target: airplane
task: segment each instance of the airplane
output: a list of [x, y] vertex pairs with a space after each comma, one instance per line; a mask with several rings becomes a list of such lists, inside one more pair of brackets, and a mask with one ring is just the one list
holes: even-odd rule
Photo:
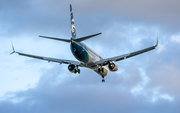
[[150, 47], [137, 51], [121, 55], [109, 58], [104, 59], [87, 46], [81, 41], [83, 41], [101, 34], [103, 33], [99, 33], [83, 37], [79, 38], [77, 36], [73, 14], [72, 7], [70, 3], [70, 10], [71, 28], [71, 33], [72, 37], [69, 39], [65, 39], [52, 37], [44, 36], [39, 36], [39, 37], [51, 39], [65, 42], [70, 43], [70, 48], [72, 53], [77, 60], [79, 60], [80, 61], [75, 61], [62, 59], [52, 58], [40, 56], [33, 55], [19, 52], [16, 52], [15, 50], [12, 41], [12, 47], [13, 51], [10, 55], [14, 53], [16, 53], [23, 56], [39, 59], [48, 61], [49, 62], [56, 62], [62, 64], [68, 64], [68, 70], [73, 73], [79, 73], [80, 75], [80, 71], [79, 67], [83, 67], [88, 68], [94, 71], [102, 77], [102, 82], [105, 82], [105, 79], [104, 79], [107, 75], [109, 71], [109, 70], [113, 72], [117, 71], [118, 70], [118, 66], [115, 62], [122, 60], [138, 55], [149, 51], [155, 49], [158, 45], [158, 34], [157, 37], [157, 41], [156, 45]]

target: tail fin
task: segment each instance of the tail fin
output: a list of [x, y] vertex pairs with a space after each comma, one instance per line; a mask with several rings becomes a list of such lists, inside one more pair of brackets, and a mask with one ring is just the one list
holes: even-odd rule
[[77, 35], [75, 25], [73, 14], [72, 7], [70, 3], [70, 9], [71, 23], [71, 27], [72, 39], [77, 39], [78, 38]]

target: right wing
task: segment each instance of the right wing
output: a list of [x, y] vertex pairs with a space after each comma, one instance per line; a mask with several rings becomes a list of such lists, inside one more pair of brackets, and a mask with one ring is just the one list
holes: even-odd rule
[[141, 50], [126, 54], [118, 56], [105, 59], [103, 59], [94, 63], [97, 65], [107, 65], [109, 62], [114, 61], [114, 62], [126, 59], [127, 58], [128, 58], [141, 54], [149, 51], [155, 49], [158, 45], [158, 38], [157, 36], [157, 41], [156, 45], [146, 48]]

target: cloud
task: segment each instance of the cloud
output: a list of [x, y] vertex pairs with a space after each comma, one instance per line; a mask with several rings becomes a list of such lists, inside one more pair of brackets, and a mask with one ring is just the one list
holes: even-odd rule
[[[136, 23], [139, 25], [142, 23], [150, 25], [155, 25], [161, 26], [161, 28], [169, 30], [169, 32], [174, 32], [178, 31], [178, 24], [179, 18], [177, 10], [179, 9], [177, 5], [179, 1], [175, 0], [167, 2], [161, 0], [155, 1], [147, 1], [145, 2], [141, 0], [129, 1], [120, 1], [114, 0], [110, 2], [108, 0], [104, 1], [99, 0], [95, 2], [93, 1], [80, 1], [82, 0], [74, 1], [70, 0], [66, 1], [59, 1], [55, 0], [49, 1], [50, 0], [40, 1], [34, 1], [36, 0], [28, 1], [16, 0], [16, 2], [8, 2], [7, 0], [3, 0], [1, 6], [1, 25], [2, 23], [4, 33], [1, 32], [1, 34], [7, 37], [14, 37], [12, 36], [20, 37], [20, 35], [30, 33], [33, 39], [39, 35], [49, 35], [67, 38], [71, 37], [69, 31], [70, 27], [69, 18], [69, 4], [72, 3], [75, 16], [75, 22], [79, 24], [76, 26], [78, 30], [78, 36], [83, 36], [95, 32], [102, 32], [103, 28], [109, 28], [108, 26], [112, 24], [114, 20], [115, 21], [125, 23]], [[87, 30], [81, 32], [81, 27]], [[97, 18], [91, 18], [95, 16]], [[86, 32], [90, 30], [92, 32]], [[91, 26], [88, 25], [90, 22]], [[84, 35], [82, 32], [85, 32]]]
[[[92, 76], [88, 77], [86, 73], [92, 74], [95, 72], [84, 72], [77, 76], [73, 74], [67, 74], [63, 72], [63, 70], [56, 66], [44, 72], [35, 88], [28, 89], [24, 91], [11, 92], [12, 98], [11, 96], [0, 102], [0, 107], [3, 109], [0, 109], [2, 113], [14, 111], [15, 112], [55, 112], [93, 112], [91, 111], [100, 112], [123, 112], [121, 111], [130, 112], [134, 112], [139, 111], [148, 112], [153, 104], [147, 101], [144, 101], [144, 97], [140, 96], [135, 98], [129, 91], [131, 90], [126, 87], [127, 84], [121, 86], [121, 82], [113, 86], [113, 81], [108, 81], [108, 77], [105, 85], [100, 82], [100, 80], [96, 80], [96, 78]], [[166, 101], [162, 101], [164, 102], [163, 106], [161, 100], [157, 101], [157, 97], [164, 100], [170, 100], [173, 98], [166, 94], [160, 95], [154, 94], [153, 100], [156, 101], [156, 107], [164, 106], [161, 108], [159, 108], [159, 111], [164, 112], [166, 107], [173, 108], [173, 106]], [[59, 81], [59, 76], [62, 80], [62, 75], [64, 79], [66, 81]], [[112, 73], [108, 76], [114, 76]], [[141, 106], [145, 107], [142, 110]], [[120, 78], [124, 81], [126, 79]]]
[[[97, 12], [103, 12], [110, 13], [119, 17], [124, 18], [129, 21], [132, 22], [140, 22], [149, 23], [150, 25], [155, 23], [156, 25], [160, 25], [164, 27], [165, 28], [172, 28], [167, 30], [173, 31], [171, 30], [178, 31], [178, 25], [179, 27], [178, 21], [180, 17], [178, 13], [178, 10], [179, 8], [177, 4], [179, 4], [179, 1], [177, 0], [168, 1], [160, 0], [142, 1], [144, 0], [132, 0], [134, 1], [128, 0], [125, 1], [121, 0], [110, 0], [112, 1], [106, 0], [104, 1], [98, 0], [95, 2], [91, 0], [81, 1], [83, 0], [80, 0], [76, 1], [70, 1], [74, 6], [77, 11], [78, 9], [78, 12], [82, 12], [88, 14], [88, 13]], [[105, 20], [107, 17], [103, 19]]]
[[[4, 94], [0, 99], [0, 113], [15, 112], [43, 112], [47, 113], [52, 112], [130, 112], [179, 112], [180, 97], [179, 96], [180, 91], [177, 86], [179, 86], [179, 72], [180, 63], [178, 50], [180, 49], [178, 32], [179, 20], [178, 9], [177, 5], [180, 1], [164, 1], [160, 0], [156, 1], [144, 1], [140, 0], [130, 1], [119, 1], [115, 0], [95, 1], [89, 0], [85, 1], [79, 0], [75, 1], [71, 0], [63, 1], [56, 0], [34, 1], [36, 0], [28, 1], [17, 0], [14, 2], [2, 0], [0, 6], [0, 24], [1, 52], [0, 78], [2, 86], [0, 87]], [[17, 55], [7, 56], [11, 51], [10, 41], [12, 38], [16, 50], [22, 52], [34, 54], [43, 56], [47, 56], [75, 60], [70, 52], [68, 44], [56, 41], [38, 38], [38, 35], [44, 35], [53, 36], [70, 39], [69, 4], [72, 3], [74, 13], [77, 31], [79, 37], [99, 32], [104, 34], [93, 38], [84, 42], [104, 58], [108, 58], [114, 56], [131, 52], [145, 48], [156, 44], [156, 37], [158, 32], [159, 38], [159, 46], [154, 50], [129, 59], [117, 62], [119, 69], [116, 73], [110, 72], [106, 78], [106, 83], [101, 83], [101, 77], [91, 70], [85, 68], [81, 68], [81, 75], [76, 75], [68, 72], [67, 65], [61, 65], [23, 57]], [[33, 87], [28, 87], [28, 83], [31, 83]], [[11, 89], [17, 87], [16, 91]]]
[[179, 43], [180, 43], [180, 36], [179, 35], [175, 35], [171, 37], [171, 40], [176, 42]]

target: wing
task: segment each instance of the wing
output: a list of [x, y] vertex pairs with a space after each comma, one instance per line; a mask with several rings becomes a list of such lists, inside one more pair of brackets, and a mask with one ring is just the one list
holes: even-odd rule
[[126, 59], [127, 58], [128, 58], [141, 54], [149, 51], [155, 49], [158, 45], [158, 38], [157, 36], [157, 41], [156, 45], [146, 48], [141, 50], [126, 54], [114, 57], [100, 60], [100, 61], [95, 62], [96, 65], [107, 65], [110, 61], [114, 61], [114, 62]]
[[85, 67], [83, 63], [76, 61], [62, 59], [52, 58], [39, 56], [27, 54], [13, 51], [13, 53], [16, 53], [23, 56], [34, 58], [48, 61], [49, 62], [56, 62], [62, 64], [62, 63], [67, 64], [71, 64], [83, 67]]
[[16, 52], [13, 45], [12, 40], [11, 42], [13, 51], [14, 52], [10, 53], [10, 55], [14, 53], [16, 53], [23, 56], [34, 58], [48, 61], [49, 62], [56, 62], [62, 64], [62, 63], [67, 64], [71, 64], [76, 65], [76, 66], [87, 67], [86, 65], [80, 62], [76, 61], [61, 59], [54, 58], [39, 56], [33, 55], [19, 52]]

